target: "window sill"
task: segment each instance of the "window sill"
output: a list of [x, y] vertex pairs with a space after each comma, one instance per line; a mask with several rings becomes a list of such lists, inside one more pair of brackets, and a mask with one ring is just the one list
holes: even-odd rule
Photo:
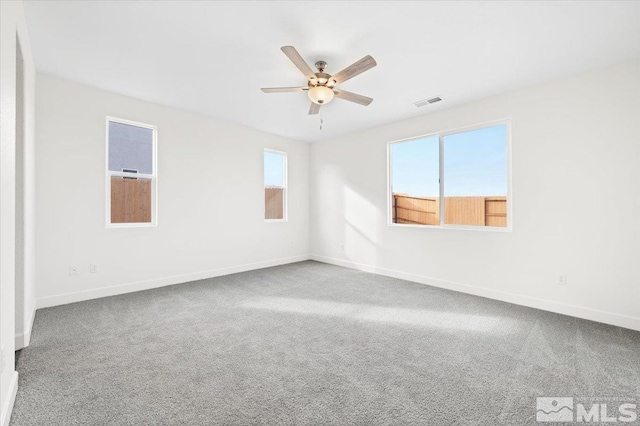
[[387, 223], [387, 226], [395, 228], [410, 228], [433, 229], [467, 231], [493, 232], [502, 233], [510, 233], [513, 231], [511, 227], [479, 226], [470, 226], [442, 225], [427, 225], [407, 224]]
[[105, 225], [107, 229], [128, 228], [144, 228], [157, 227], [157, 223], [123, 223], [113, 224], [109, 223]]

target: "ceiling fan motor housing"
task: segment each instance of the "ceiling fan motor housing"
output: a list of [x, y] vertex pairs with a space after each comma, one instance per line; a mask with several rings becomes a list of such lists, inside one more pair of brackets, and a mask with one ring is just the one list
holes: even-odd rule
[[329, 74], [322, 72], [317, 72], [319, 73], [315, 73], [315, 78], [311, 78], [309, 81], [309, 85], [312, 86], [326, 86], [331, 87], [336, 83], [330, 78], [333, 77]]

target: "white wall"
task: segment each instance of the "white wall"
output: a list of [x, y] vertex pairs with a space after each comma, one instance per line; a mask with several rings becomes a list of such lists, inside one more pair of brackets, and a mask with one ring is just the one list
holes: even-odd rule
[[[38, 75], [37, 115], [38, 119], [36, 163], [38, 172], [37, 253], [38, 257], [37, 282], [38, 307], [42, 307], [186, 281], [307, 258], [309, 250], [308, 203], [309, 145], [214, 119], [161, 106], [51, 77]], [[156, 125], [158, 129], [158, 227], [105, 229], [105, 116], [111, 116]], [[263, 217], [263, 148], [271, 148], [287, 152], [289, 171], [289, 220], [285, 223], [265, 223]], [[68, 270], [70, 265], [78, 265], [79, 275], [70, 277]], [[91, 263], [98, 264], [99, 273], [88, 273]], [[214, 102], [225, 102], [212, 94], [202, 93]]]
[[[458, 107], [312, 144], [311, 158], [312, 194], [311, 207], [312, 253], [316, 259], [401, 277], [457, 290], [639, 329], [640, 321], [640, 59]], [[513, 233], [390, 227], [386, 224], [387, 192], [387, 143], [398, 139], [477, 124], [503, 118], [512, 119]], [[567, 286], [555, 284], [558, 274], [567, 274]]]
[[[0, 189], [0, 342], [3, 349], [3, 366], [0, 379], [0, 399], [1, 405], [0, 424], [4, 425], [8, 423], [17, 387], [17, 373], [14, 368], [14, 352], [17, 334], [21, 334], [20, 341], [27, 340], [30, 328], [30, 320], [34, 305], [34, 276], [35, 258], [34, 254], [35, 198], [35, 188], [33, 151], [34, 147], [34, 120], [35, 70], [21, 2], [0, 2]], [[24, 210], [25, 214], [23, 223], [25, 235], [24, 244], [24, 287], [17, 290], [20, 295], [21, 305], [15, 306], [15, 240], [16, 206], [15, 176], [16, 112], [16, 43], [18, 37], [24, 60]]]

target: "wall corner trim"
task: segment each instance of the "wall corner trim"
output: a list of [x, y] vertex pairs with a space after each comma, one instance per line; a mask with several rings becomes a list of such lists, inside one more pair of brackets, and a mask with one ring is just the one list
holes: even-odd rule
[[290, 257], [220, 268], [211, 270], [166, 277], [111, 286], [38, 298], [36, 304], [36, 309], [44, 308], [117, 295], [146, 290], [205, 279], [286, 264], [310, 260], [310, 255], [305, 254]]
[[310, 255], [311, 260], [335, 265], [409, 281], [468, 294], [528, 307], [551, 312], [640, 331], [640, 318], [569, 304], [485, 288], [472, 285], [439, 279], [421, 275], [383, 268], [371, 265], [358, 263], [348, 260], [333, 258], [315, 254]]
[[15, 339], [15, 349], [16, 351], [28, 346], [30, 341], [31, 335], [32, 330], [35, 317], [36, 309], [35, 307], [31, 307], [29, 315], [29, 320], [26, 322], [25, 327], [22, 333], [16, 334]]
[[18, 372], [14, 371], [12, 376], [6, 401], [2, 401], [2, 413], [0, 421], [0, 426], [8, 426], [9, 424], [18, 389]]

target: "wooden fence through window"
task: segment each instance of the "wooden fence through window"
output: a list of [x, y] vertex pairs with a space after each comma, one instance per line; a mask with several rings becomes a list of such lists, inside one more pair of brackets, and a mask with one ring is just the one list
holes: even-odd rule
[[[445, 197], [445, 224], [507, 227], [507, 198], [503, 196], [482, 196], [480, 197]], [[440, 219], [439, 198], [419, 197], [394, 193], [392, 197], [393, 201], [392, 212], [393, 223], [428, 225], [440, 225]]]
[[151, 194], [151, 181], [148, 179], [134, 179], [112, 176], [111, 179], [111, 223], [151, 223], [151, 217], [152, 199]]
[[265, 187], [265, 219], [284, 219], [284, 189], [280, 187]]

